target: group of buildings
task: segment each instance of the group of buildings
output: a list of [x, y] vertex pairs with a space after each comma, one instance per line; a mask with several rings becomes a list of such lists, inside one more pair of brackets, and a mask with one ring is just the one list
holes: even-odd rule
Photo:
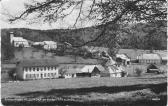
[[99, 63], [97, 62], [88, 62], [90, 61], [84, 62], [79, 62], [81, 63], [74, 62], [68, 63], [70, 62], [59, 62], [59, 60], [53, 59], [39, 59], [35, 60], [24, 60], [17, 63], [16, 67], [16, 78], [22, 80], [41, 79], [45, 79], [62, 78], [66, 78], [85, 77], [122, 77], [123, 75], [124, 70], [120, 69], [116, 66], [115, 65], [111, 65], [104, 67]]
[[[95, 62], [86, 61], [84, 62], [67, 62], [69, 61], [60, 62], [60, 60], [54, 59], [28, 59], [19, 61], [16, 66], [16, 78], [22, 80], [39, 79], [56, 78], [60, 78], [60, 77], [64, 78], [85, 77], [122, 77], [126, 76], [126, 70], [123, 69], [122, 66], [128, 66], [135, 62], [138, 64], [145, 64], [152, 65], [150, 64], [156, 65], [160, 64], [167, 63], [167, 55], [164, 54], [168, 52], [162, 53], [157, 51], [153, 52], [138, 50], [122, 50], [122, 49], [118, 51], [118, 54], [116, 54], [116, 61], [113, 60], [108, 54], [108, 48], [100, 47], [89, 46], [91, 47], [86, 46], [82, 47], [87, 51], [93, 54], [98, 57], [104, 58], [106, 61], [107, 59], [106, 64], [102, 65], [101, 63]], [[11, 31], [10, 35], [10, 39], [11, 43], [12, 44], [16, 47], [21, 47], [19, 46], [25, 47], [29, 47], [33, 45], [36, 46], [40, 45], [41, 46], [46, 50], [53, 50], [57, 49], [57, 42], [51, 41], [34, 42], [30, 44], [31, 43], [27, 40], [21, 37], [14, 37], [14, 35]], [[70, 44], [66, 44], [70, 46], [72, 45]]]
[[35, 46], [43, 46], [41, 47], [45, 50], [53, 50], [57, 49], [57, 42], [51, 41], [47, 41], [37, 42], [33, 42], [23, 38], [24, 37], [15, 37], [13, 32], [10, 32], [10, 43], [15, 47], [31, 47], [32, 45]]

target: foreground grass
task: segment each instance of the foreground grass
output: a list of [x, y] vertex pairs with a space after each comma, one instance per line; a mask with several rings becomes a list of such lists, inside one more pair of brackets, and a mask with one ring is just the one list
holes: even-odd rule
[[96, 105], [108, 105], [113, 104], [120, 105], [141, 104], [146, 105], [150, 104], [155, 105], [165, 105], [166, 103], [166, 96], [167, 92], [166, 89], [167, 85], [166, 81], [166, 77], [161, 75], [146, 75], [148, 76], [139, 77], [117, 78], [89, 78], [61, 79], [41, 80], [31, 81], [27, 81], [12, 83], [2, 83], [2, 102], [6, 104], [15, 103], [19, 104], [18, 103], [30, 105], [31, 103], [34, 104], [49, 104], [53, 105], [57, 104], [66, 105], [66, 104], [71, 105]]

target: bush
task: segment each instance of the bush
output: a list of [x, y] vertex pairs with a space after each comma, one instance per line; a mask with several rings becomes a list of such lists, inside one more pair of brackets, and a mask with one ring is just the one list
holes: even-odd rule
[[139, 68], [137, 68], [135, 69], [135, 73], [137, 76], [141, 76], [143, 71], [143, 70]]

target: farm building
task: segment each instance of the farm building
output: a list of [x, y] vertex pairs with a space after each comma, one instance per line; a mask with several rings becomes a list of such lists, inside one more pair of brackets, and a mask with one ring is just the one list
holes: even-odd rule
[[30, 47], [28, 40], [27, 40], [22, 37], [14, 37], [14, 33], [12, 32], [10, 32], [10, 39], [11, 45], [12, 43], [14, 47], [21, 47], [19, 46], [26, 47]]
[[50, 50], [55, 49], [53, 50], [57, 49], [57, 42], [51, 41], [43, 41], [44, 45], [43, 48], [46, 50]]
[[58, 62], [54, 60], [50, 60], [52, 59], [48, 60], [47, 59], [45, 60], [40, 60], [42, 59], [37, 60], [33, 59], [34, 60], [26, 60], [20, 61], [17, 65], [16, 71], [17, 77], [17, 79], [25, 80], [34, 79], [39, 79], [54, 78], [58, 78]]
[[121, 66], [119, 67], [115, 65], [109, 65], [111, 66], [106, 66], [105, 69], [105, 71], [103, 71], [101, 76], [104, 77], [124, 77], [123, 74], [123, 72], [125, 72]]
[[130, 63], [130, 58], [125, 54], [116, 54], [116, 58], [121, 58], [122, 62], [122, 65], [129, 65]]
[[161, 64], [162, 60], [161, 56], [159, 54], [151, 53], [146, 53], [142, 54], [138, 56], [137, 57], [137, 61], [138, 59], [139, 63], [143, 64], [147, 64], [145, 63], [150, 64]]
[[61, 64], [59, 68], [59, 73], [61, 77], [67, 78], [82, 77], [99, 77], [101, 76], [101, 72], [105, 70], [101, 70], [104, 68], [101, 68], [101, 65], [85, 64]]

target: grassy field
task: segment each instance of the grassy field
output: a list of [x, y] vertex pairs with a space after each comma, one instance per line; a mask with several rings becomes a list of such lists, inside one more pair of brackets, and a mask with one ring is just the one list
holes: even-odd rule
[[[125, 103], [128, 105], [132, 103], [143, 103], [143, 106], [151, 103], [155, 106], [159, 104], [159, 106], [162, 105], [166, 104], [166, 97], [167, 93], [166, 89], [167, 85], [167, 77], [163, 75], [153, 75], [149, 74], [141, 77], [134, 77], [112, 78], [108, 77], [104, 78], [83, 78], [61, 79], [49, 79], [45, 80], [23, 81], [19, 82], [3, 83], [1, 85], [1, 95], [3, 103], [11, 103], [6, 99], [5, 101], [4, 98], [15, 98], [15, 100], [19, 99], [24, 100], [24, 104], [26, 102], [25, 99], [29, 101], [28, 103], [36, 103], [40, 98], [40, 103], [45, 100], [45, 103], [52, 103], [54, 104], [65, 103], [69, 104], [74, 103], [78, 104], [81, 103], [87, 105], [95, 104], [99, 105], [106, 104], [108, 105], [113, 104], [121, 104], [125, 105]], [[17, 103], [16, 101], [14, 102]]]

